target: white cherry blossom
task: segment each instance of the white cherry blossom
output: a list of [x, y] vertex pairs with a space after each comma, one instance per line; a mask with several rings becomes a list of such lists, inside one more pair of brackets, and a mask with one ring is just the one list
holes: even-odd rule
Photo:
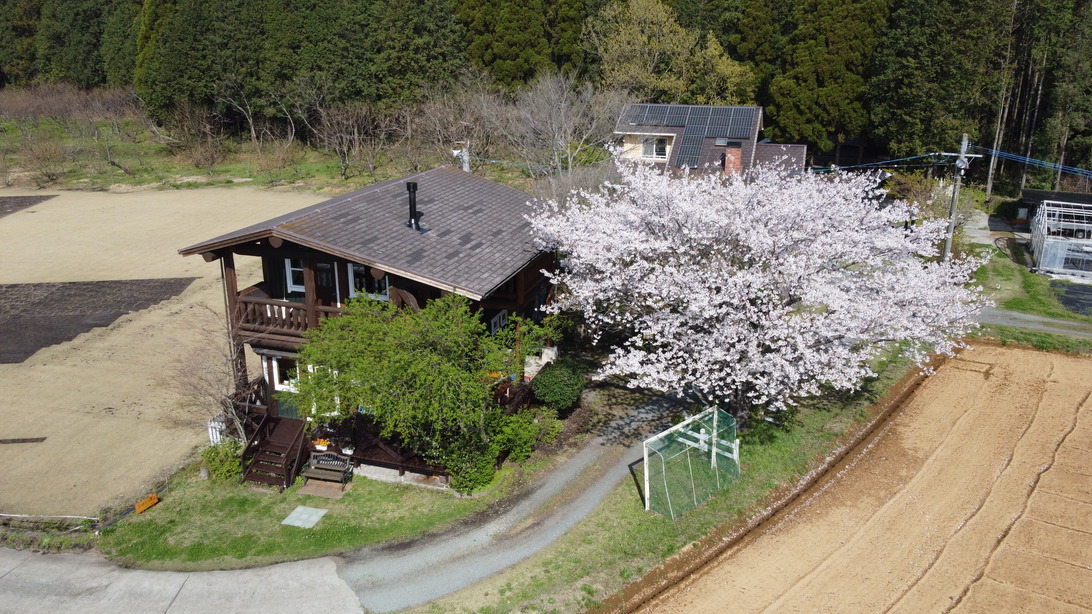
[[939, 220], [916, 221], [918, 208], [906, 202], [885, 200], [870, 175], [787, 175], [773, 169], [760, 169], [745, 176], [710, 174], [675, 175], [651, 166], [616, 160], [620, 179], [593, 192], [574, 192], [563, 202], [548, 202], [530, 219], [542, 247], [562, 253], [567, 266], [551, 276], [560, 289], [552, 309], [581, 311], [596, 340], [607, 330], [619, 339], [599, 375], [623, 377], [628, 384], [720, 403], [741, 414], [751, 408], [776, 412], [792, 406], [801, 398], [817, 394], [823, 385], [851, 390], [872, 373], [869, 364], [881, 349], [893, 344], [921, 364], [931, 352], [951, 354], [985, 303], [979, 289], [968, 284], [980, 262], [974, 259], [937, 261], [946, 223]]

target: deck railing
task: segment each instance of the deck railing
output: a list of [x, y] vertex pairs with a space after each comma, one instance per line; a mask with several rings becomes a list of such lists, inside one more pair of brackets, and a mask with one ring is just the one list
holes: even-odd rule
[[301, 337], [303, 332], [312, 327], [317, 325], [319, 320], [328, 317], [339, 315], [342, 311], [340, 307], [332, 306], [316, 306], [312, 314], [304, 304], [243, 294], [237, 298], [238, 320], [238, 327], [240, 331], [255, 333], [282, 335]]

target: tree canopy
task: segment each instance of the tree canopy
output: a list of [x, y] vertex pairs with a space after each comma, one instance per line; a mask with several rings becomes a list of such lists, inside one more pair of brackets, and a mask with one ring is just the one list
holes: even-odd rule
[[943, 221], [909, 222], [917, 217], [914, 204], [883, 201], [872, 176], [785, 175], [767, 168], [746, 176], [675, 176], [651, 167], [618, 161], [620, 179], [595, 192], [573, 193], [566, 202], [549, 202], [531, 221], [543, 246], [566, 254], [566, 266], [552, 277], [562, 290], [553, 308], [580, 311], [595, 334], [620, 338], [599, 374], [624, 378], [630, 385], [679, 394], [732, 407], [741, 419], [749, 412], [781, 412], [826, 386], [850, 390], [871, 373], [869, 363], [882, 348], [894, 346], [920, 362], [931, 352], [952, 353], [956, 338], [968, 330], [984, 300], [967, 284], [978, 262], [972, 259], [937, 262], [937, 243], [945, 230]]
[[522, 320], [500, 335], [490, 335], [478, 313], [471, 310], [467, 298], [452, 294], [429, 302], [419, 312], [398, 308], [390, 302], [361, 299], [350, 301], [341, 317], [324, 320], [322, 326], [307, 332], [308, 341], [301, 351], [297, 406], [308, 410], [313, 424], [336, 422], [360, 411], [373, 417], [385, 437], [394, 437], [427, 460], [444, 466], [452, 476], [452, 486], [459, 490], [469, 490], [490, 481], [499, 453], [537, 440], [550, 418], [536, 422], [523, 413], [508, 417], [492, 397], [498, 382], [515, 375], [517, 382], [522, 380], [523, 355], [541, 346], [540, 328]]

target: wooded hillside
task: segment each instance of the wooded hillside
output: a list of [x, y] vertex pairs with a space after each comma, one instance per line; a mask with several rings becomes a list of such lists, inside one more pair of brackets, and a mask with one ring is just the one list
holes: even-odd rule
[[[853, 164], [860, 144], [895, 157], [955, 149], [964, 131], [976, 145], [1083, 168], [1092, 167], [1092, 0], [654, 0], [0, 0], [0, 86], [7, 88], [60, 82], [83, 88], [132, 87], [144, 111], [163, 126], [183, 116], [214, 116], [239, 137], [291, 132], [309, 140], [321, 137], [305, 128], [347, 113], [393, 114], [468, 85], [485, 74], [492, 82], [476, 85], [511, 100], [537, 77], [561, 71], [599, 90], [625, 94], [637, 101], [703, 104], [760, 104], [766, 108], [766, 136], [783, 142], [807, 142], [810, 153], [838, 155], [842, 164]], [[1058, 178], [1045, 172], [1032, 180], [1049, 184]]]

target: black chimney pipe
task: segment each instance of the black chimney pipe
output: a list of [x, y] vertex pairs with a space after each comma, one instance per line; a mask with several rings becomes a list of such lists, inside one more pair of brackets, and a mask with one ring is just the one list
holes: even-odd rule
[[407, 226], [417, 231], [421, 230], [420, 228], [416, 206], [416, 200], [417, 182], [406, 182], [409, 200], [409, 210], [410, 218], [407, 224]]

